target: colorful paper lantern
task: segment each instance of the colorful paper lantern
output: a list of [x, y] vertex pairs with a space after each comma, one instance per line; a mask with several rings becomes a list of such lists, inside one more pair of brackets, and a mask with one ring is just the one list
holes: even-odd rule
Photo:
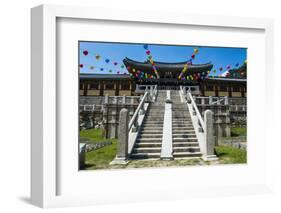
[[96, 55], [95, 57], [97, 61], [98, 60], [100, 59], [100, 55]]
[[196, 54], [200, 51], [196, 48], [194, 50], [195, 55]]
[[195, 54], [192, 54], [191, 57], [193, 60], [195, 58]]
[[118, 63], [116, 62], [114, 62], [115, 67]]
[[235, 66], [238, 67], [239, 65], [239, 63], [236, 63]]
[[125, 66], [123, 65], [121, 65], [122, 70]]
[[90, 66], [90, 69], [93, 70], [94, 68], [94, 66]]
[[103, 71], [105, 69], [101, 68], [100, 67], [100, 71]]
[[108, 63], [111, 61], [108, 59], [106, 59], [105, 62]]
[[149, 50], [145, 52], [147, 53], [145, 54], [150, 55], [150, 51]]
[[79, 67], [82, 68], [83, 68], [83, 64], [80, 64]]
[[144, 43], [143, 48], [147, 50], [148, 49], [148, 45], [146, 43], [145, 45]]
[[88, 51], [86, 50], [82, 52], [84, 53], [83, 54], [86, 56], [88, 55]]

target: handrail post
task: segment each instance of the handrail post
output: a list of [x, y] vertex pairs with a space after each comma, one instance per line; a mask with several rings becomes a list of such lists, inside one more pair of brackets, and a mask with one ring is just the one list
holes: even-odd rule
[[126, 96], [124, 94], [123, 96], [122, 102], [125, 106], [126, 102]]
[[122, 108], [120, 112], [119, 121], [118, 137], [117, 148], [117, 153], [115, 159], [109, 164], [126, 164], [128, 163], [127, 158], [128, 160], [128, 124], [129, 120], [128, 111], [126, 108]]
[[211, 96], [209, 96], [209, 105], [210, 105], [214, 104], [212, 103], [213, 99], [213, 97]]
[[229, 103], [229, 101], [228, 96], [225, 96], [225, 102], [224, 100], [225, 103], [223, 104], [228, 105]]
[[213, 112], [210, 110], [206, 110], [204, 113], [204, 121], [206, 130], [205, 131], [205, 141], [206, 139], [205, 149], [203, 154], [203, 158], [205, 161], [209, 161], [218, 160], [217, 156], [215, 154], [215, 139], [213, 130]]
[[143, 102], [142, 100], [144, 97], [145, 96], [141, 95], [141, 102], [140, 105], [141, 103], [140, 108], [139, 114], [141, 115], [144, 114], [144, 105], [145, 99]]

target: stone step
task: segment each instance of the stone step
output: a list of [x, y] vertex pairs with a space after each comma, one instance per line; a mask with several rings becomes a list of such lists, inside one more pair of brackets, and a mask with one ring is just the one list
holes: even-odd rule
[[164, 113], [147, 113], [146, 116], [149, 117], [147, 116], [152, 117], [160, 117], [158, 118], [163, 117], [164, 117]]
[[144, 127], [144, 126], [139, 130], [142, 132], [157, 132], [161, 131], [162, 133], [163, 127], [159, 127], [157, 126], [153, 128], [149, 127]]
[[162, 145], [162, 143], [137, 143], [136, 142], [135, 147], [138, 148], [153, 147], [161, 147]]
[[173, 118], [191, 118], [189, 113], [182, 114], [180, 113], [177, 114], [173, 113]]
[[163, 135], [163, 130], [158, 130], [160, 131], [155, 130], [157, 131], [151, 130], [152, 131], [146, 130], [142, 131], [144, 130], [140, 130], [140, 136], [143, 134], [148, 134], [153, 135], [158, 134], [156, 135], [160, 134]]
[[139, 143], [157, 143], [162, 142], [162, 137], [160, 138], [137, 138], [136, 142]]
[[173, 136], [173, 142], [198, 142], [198, 139], [196, 138], [174, 138]]
[[154, 134], [143, 132], [137, 137], [140, 138], [162, 138], [163, 134], [154, 133]]
[[143, 120], [146, 122], [163, 122], [163, 119], [145, 119], [147, 120]]
[[173, 129], [172, 134], [195, 134], [195, 132], [193, 128], [189, 128], [191, 129], [183, 130], [174, 130]]
[[131, 156], [131, 158], [136, 159], [145, 159], [156, 158], [160, 158], [160, 153], [132, 153]]
[[144, 126], [144, 124], [141, 128], [141, 131], [162, 131], [163, 130], [163, 126], [154, 126], [154, 128], [148, 127], [150, 126]]
[[196, 157], [200, 157], [202, 156], [201, 152], [174, 152], [173, 155], [174, 158], [183, 158]]
[[177, 121], [172, 121], [173, 124], [189, 124], [192, 122], [187, 120], [183, 121], [179, 121], [175, 120]]
[[181, 133], [174, 133], [172, 134], [173, 138], [196, 138], [196, 134], [185, 133], [179, 134]]
[[161, 128], [162, 130], [163, 128], [163, 124], [156, 124], [158, 125], [152, 124], [143, 124], [143, 128], [147, 128], [154, 129], [157, 127]]
[[192, 128], [178, 129], [174, 129], [173, 127], [172, 133], [175, 134], [195, 134], [195, 130]]
[[139, 148], [134, 148], [133, 153], [160, 153], [161, 151], [161, 147], [144, 147]]
[[198, 152], [196, 153], [200, 152], [200, 147], [195, 147], [189, 146], [191, 147], [173, 147], [173, 152], [176, 153], [174, 152], [178, 153], [183, 152], [188, 152], [193, 153]]
[[154, 121], [146, 121], [145, 120], [144, 125], [151, 125], [149, 124], [154, 125], [163, 124], [163, 121], [158, 121], [160, 122]]
[[189, 128], [193, 128], [193, 125], [189, 124], [173, 124], [173, 129], [180, 128], [185, 128], [183, 127]]
[[182, 127], [173, 126], [173, 130], [179, 131], [182, 130], [193, 130], [194, 132], [194, 127], [191, 125]]
[[173, 142], [173, 147], [197, 147], [198, 146], [199, 148], [199, 143], [197, 142]]

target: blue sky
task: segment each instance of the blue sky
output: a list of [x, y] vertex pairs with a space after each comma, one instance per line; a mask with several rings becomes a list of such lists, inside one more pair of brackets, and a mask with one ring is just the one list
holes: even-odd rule
[[[83, 68], [80, 68], [80, 73], [116, 74], [119, 70], [119, 74], [128, 73], [125, 66], [123, 69], [120, 65], [123, 65], [122, 60], [126, 57], [134, 60], [141, 61], [147, 60], [146, 50], [144, 49], [143, 44], [113, 43], [109, 42], [79, 42], [79, 63], [83, 64]], [[229, 64], [232, 68], [236, 67], [236, 64], [242, 65], [247, 58], [247, 48], [215, 47], [193, 46], [158, 45], [148, 44], [148, 48], [151, 52], [154, 61], [169, 62], [180, 62], [187, 61], [193, 53], [196, 47], [199, 51], [192, 63], [197, 64], [212, 62], [214, 66], [212, 70], [216, 70], [216, 74], [212, 73], [209, 75], [218, 75], [226, 71], [226, 68]], [[88, 52], [88, 56], [83, 54], [84, 50]], [[218, 71], [221, 66], [224, 71]], [[100, 56], [99, 60], [96, 59], [96, 55]], [[106, 59], [110, 59], [107, 64]], [[118, 65], [113, 65], [115, 61]], [[110, 69], [113, 72], [109, 72]]]

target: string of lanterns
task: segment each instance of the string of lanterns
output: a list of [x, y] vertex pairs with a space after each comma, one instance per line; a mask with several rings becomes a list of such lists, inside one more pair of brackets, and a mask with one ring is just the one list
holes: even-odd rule
[[151, 54], [151, 52], [148, 48], [148, 45], [146, 44], [144, 45], [143, 46], [143, 47], [146, 51], [147, 59], [150, 63], [152, 66], [153, 70], [159, 80], [159, 78], [161, 76], [159, 76], [155, 63]]
[[[81, 53], [85, 56], [90, 56], [90, 55], [94, 56], [94, 59], [98, 61], [104, 58], [105, 63], [107, 64], [111, 63], [115, 66], [119, 65], [120, 64], [116, 61], [112, 60], [108, 58], [103, 57], [99, 54], [91, 53], [87, 50], [81, 50]], [[91, 65], [87, 65], [89, 66], [89, 69], [93, 70], [96, 66]], [[87, 64], [80, 64], [79, 66], [80, 68], [84, 68]], [[120, 68], [124, 69], [126, 65], [122, 64], [121, 63]], [[101, 70], [102, 72], [104, 68], [100, 68]]]
[[[230, 73], [228, 72], [231, 71], [233, 69], [238, 69], [240, 65], [239, 63], [235, 63], [233, 66], [229, 65], [226, 65], [225, 69], [222, 67], [219, 68], [219, 71], [223, 73], [227, 72], [225, 75], [225, 77], [229, 77]], [[215, 74], [217, 73], [217, 71], [215, 68], [212, 72]], [[246, 61], [245, 59], [244, 64], [247, 64], [247, 60]], [[243, 75], [246, 73], [240, 73]], [[222, 76], [222, 74], [218, 75], [221, 76]]]
[[[192, 64], [192, 62], [195, 58], [195, 55], [198, 54], [199, 50], [196, 48], [195, 48], [192, 55], [191, 55], [190, 59], [188, 59], [181, 72], [179, 76], [178, 77], [179, 80], [185, 80], [185, 76], [184, 75], [187, 71], [188, 70], [188, 66]], [[193, 80], [193, 76], [189, 75], [188, 77], [187, 75], [187, 79]]]
[[129, 66], [126, 68], [132, 72], [130, 73], [132, 77], [134, 77], [138, 79], [142, 79], [144, 78], [148, 79], [147, 78], [153, 79], [157, 78], [155, 76], [151, 74], [145, 73], [139, 70], [134, 69], [136, 68], [131, 69]]

